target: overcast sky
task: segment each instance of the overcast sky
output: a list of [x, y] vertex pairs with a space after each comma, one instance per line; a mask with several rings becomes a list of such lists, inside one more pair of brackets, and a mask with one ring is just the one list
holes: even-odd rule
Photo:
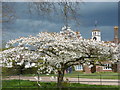
[[[84, 2], [86, 3], [82, 4], [81, 3], [80, 10], [76, 11], [80, 13], [80, 17], [77, 18], [80, 20], [80, 27], [76, 27], [75, 23], [73, 22], [69, 22], [70, 24], [71, 29], [75, 31], [80, 31], [81, 34], [83, 38], [87, 38], [85, 39], [91, 38], [91, 31], [95, 28], [94, 25], [96, 19], [98, 22], [97, 28], [100, 30], [101, 30], [102, 38], [102, 40], [107, 41], [112, 41], [114, 36], [114, 34], [113, 30], [114, 26], [118, 25], [118, 3], [116, 2]], [[11, 3], [11, 5], [14, 5], [15, 11], [17, 18], [11, 23], [3, 23], [3, 40], [8, 41], [8, 40], [17, 38], [21, 36], [35, 35], [39, 33], [40, 32], [44, 31], [55, 32], [59, 32], [63, 26], [64, 24], [60, 18], [59, 18], [60, 16], [55, 15], [54, 17], [46, 18], [44, 16], [44, 18], [37, 14], [38, 13], [30, 14], [28, 11], [28, 4], [24, 2], [18, 2], [16, 3]]]

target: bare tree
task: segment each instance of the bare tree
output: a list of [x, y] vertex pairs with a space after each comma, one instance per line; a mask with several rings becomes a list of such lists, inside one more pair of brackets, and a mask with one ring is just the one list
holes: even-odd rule
[[62, 21], [63, 20], [65, 25], [68, 26], [69, 22], [72, 21], [76, 23], [78, 25], [80, 25], [80, 21], [79, 18], [80, 14], [79, 13], [81, 2], [70, 2], [66, 0], [64, 1], [66, 2], [32, 2], [28, 4], [29, 6], [29, 10], [32, 14], [33, 10], [36, 10], [37, 11], [39, 15], [43, 15], [50, 16], [51, 12], [52, 13], [56, 14], [60, 16], [61, 19], [62, 17]]
[[[68, 26], [68, 25], [70, 21], [74, 21], [77, 25], [80, 25], [79, 17], [80, 15], [79, 13], [81, 2], [70, 2], [66, 0], [63, 2], [30, 2], [27, 4], [25, 4], [29, 6], [29, 12], [31, 13], [35, 11], [40, 15], [43, 16], [43, 15], [47, 17], [48, 16], [49, 18], [50, 14], [55, 13], [53, 14], [59, 15], [60, 19], [62, 19], [63, 20], [65, 25]], [[0, 22], [8, 22], [13, 20], [17, 18], [15, 10], [15, 3], [8, 2], [4, 2], [3, 4], [2, 2], [2, 16], [1, 14], [2, 20]]]
[[15, 8], [14, 7], [15, 3], [7, 2], [2, 2], [2, 9], [1, 13], [2, 13], [0, 16], [2, 19], [1, 18], [0, 23], [9, 22], [13, 21], [16, 17]]

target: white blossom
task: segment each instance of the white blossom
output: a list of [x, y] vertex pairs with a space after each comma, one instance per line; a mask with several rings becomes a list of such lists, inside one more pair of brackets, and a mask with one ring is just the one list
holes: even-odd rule
[[[43, 64], [47, 63], [47, 72], [50, 73], [51, 71], [55, 71], [56, 73], [56, 70], [52, 70], [57, 68], [58, 69], [62, 67], [61, 64], [62, 62], [64, 64], [70, 61], [71, 63], [67, 64], [73, 64], [72, 62], [81, 57], [89, 58], [90, 57], [106, 57], [111, 55], [112, 53], [114, 60], [118, 60], [118, 59], [120, 55], [117, 50], [119, 50], [117, 45], [116, 45], [113, 43], [109, 43], [109, 44], [102, 41], [98, 41], [83, 39], [76, 36], [78, 35], [74, 32], [69, 29], [71, 28], [68, 28], [68, 30], [70, 34], [73, 33], [73, 37], [71, 36], [70, 38], [66, 31], [66, 34], [63, 34], [63, 32], [59, 33], [54, 33], [56, 32], [50, 33], [46, 32], [42, 32], [35, 36], [23, 37], [21, 37], [17, 39], [9, 41], [6, 46], [8, 48], [9, 46], [9, 49], [0, 52], [0, 55], [2, 59], [2, 63], [8, 63], [8, 61], [10, 61], [12, 62], [13, 60], [17, 62], [21, 62], [22, 63], [26, 61], [31, 62], [36, 62], [39, 60], [43, 60], [42, 64]], [[82, 60], [79, 60], [79, 63], [85, 63], [85, 62], [89, 63], [90, 61], [90, 59], [86, 59]], [[40, 70], [44, 69], [45, 67], [40, 67]], [[14, 47], [10, 47], [13, 46], [16, 45], [18, 45]], [[65, 32], [64, 29], [63, 31]], [[115, 53], [116, 51], [116, 55]], [[76, 63], [75, 61], [74, 63]]]

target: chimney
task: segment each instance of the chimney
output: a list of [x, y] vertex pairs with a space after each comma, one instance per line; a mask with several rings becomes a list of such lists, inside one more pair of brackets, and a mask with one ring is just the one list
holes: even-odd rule
[[118, 37], [118, 26], [114, 26], [114, 43], [118, 44], [119, 40]]

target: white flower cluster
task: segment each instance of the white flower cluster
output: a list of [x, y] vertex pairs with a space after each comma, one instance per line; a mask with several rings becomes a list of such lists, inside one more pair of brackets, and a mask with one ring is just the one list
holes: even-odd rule
[[63, 26], [65, 27], [62, 27], [62, 31], [59, 32], [65, 36], [65, 38], [76, 38], [74, 39], [78, 38], [82, 38], [81, 34], [79, 33], [81, 32], [73, 32], [75, 31], [71, 30], [71, 27], [67, 26]]
[[[36, 62], [39, 60], [43, 60], [45, 65], [46, 63], [50, 66], [48, 70], [48, 72], [49, 74], [52, 70], [57, 68], [58, 69], [62, 67], [61, 65], [66, 63], [70, 61], [74, 61], [76, 58], [85, 57], [90, 57], [99, 56], [99, 57], [107, 55], [107, 56], [115, 52], [116, 52], [117, 49], [114, 48], [118, 47], [114, 44], [110, 43], [111, 44], [106, 44], [106, 43], [102, 41], [96, 42], [94, 40], [90, 40], [79, 38], [66, 38], [66, 35], [64, 34], [58, 33], [52, 32], [54, 33], [42, 32], [35, 36], [24, 37], [20, 37], [19, 39], [9, 41], [6, 46], [10, 48], [10, 49], [5, 50], [1, 52], [0, 53], [1, 58], [3, 63], [7, 63], [13, 61], [13, 60], [17, 62], [22, 62], [26, 61], [31, 62]], [[82, 63], [84, 63], [84, 61], [79, 62]], [[114, 56], [116, 55], [115, 53]], [[116, 59], [117, 60], [118, 56]], [[51, 68], [52, 67], [54, 68]]]

